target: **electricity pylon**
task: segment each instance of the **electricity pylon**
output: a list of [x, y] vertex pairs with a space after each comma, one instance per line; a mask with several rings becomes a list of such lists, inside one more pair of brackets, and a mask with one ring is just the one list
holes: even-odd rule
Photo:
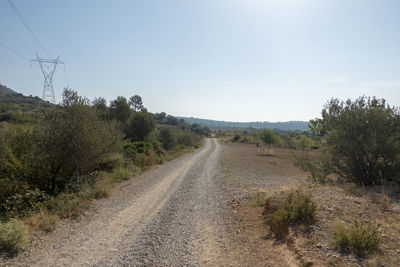
[[58, 64], [63, 64], [65, 63], [59, 60], [60, 56], [58, 56], [55, 60], [51, 59], [45, 59], [41, 58], [36, 54], [37, 58], [30, 61], [33, 62], [38, 62], [41, 68], [44, 78], [43, 94], [42, 99], [49, 102], [53, 103], [57, 102], [55, 100], [55, 95], [53, 85], [53, 76], [55, 71]]

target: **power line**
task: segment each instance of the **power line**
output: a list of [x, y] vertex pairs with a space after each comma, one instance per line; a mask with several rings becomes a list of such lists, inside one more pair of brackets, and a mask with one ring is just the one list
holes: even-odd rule
[[18, 16], [25, 27], [27, 29], [34, 39], [38, 44], [43, 51], [50, 57], [48, 58], [52, 58], [38, 38], [33, 31], [29, 26], [15, 5], [12, 0], [8, 0], [8, 2], [11, 7], [16, 15]]
[[7, 49], [15, 55], [27, 61], [29, 61], [29, 59], [16, 51], [13, 49], [9, 47], [0, 41], [0, 45]]
[[30, 67], [30, 65], [23, 64], [10, 60], [6, 58], [0, 57], [0, 60], [6, 62], [17, 65], [26, 67]]

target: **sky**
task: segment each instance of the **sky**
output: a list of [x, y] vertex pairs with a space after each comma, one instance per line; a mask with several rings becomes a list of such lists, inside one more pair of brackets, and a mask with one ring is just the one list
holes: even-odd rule
[[[146, 108], [152, 112], [165, 112], [172, 115], [231, 121], [272, 121], [307, 120], [320, 116], [321, 110], [330, 98], [353, 99], [363, 95], [385, 98], [390, 105], [400, 106], [400, 1], [396, 0], [140, 0], [106, 0], [12, 0], [29, 26], [52, 58], [59, 57], [66, 64], [58, 66], [54, 76], [56, 100], [60, 101], [63, 87], [67, 86], [92, 99], [101, 96], [109, 101], [121, 96], [141, 95]], [[37, 53], [43, 58], [48, 57], [26, 28], [10, 6], [8, 0], [0, 0], [0, 83], [26, 95], [42, 96], [43, 79], [39, 66], [29, 60], [35, 58]]]

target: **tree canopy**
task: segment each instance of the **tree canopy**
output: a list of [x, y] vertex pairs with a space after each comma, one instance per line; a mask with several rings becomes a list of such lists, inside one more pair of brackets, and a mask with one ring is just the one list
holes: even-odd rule
[[384, 99], [361, 97], [353, 102], [350, 99], [345, 102], [333, 99], [328, 103], [322, 111], [322, 118], [311, 121], [311, 129], [321, 135], [327, 140], [325, 146], [333, 158], [333, 162], [338, 173], [345, 177], [358, 183], [367, 184], [379, 184], [385, 181], [395, 181], [400, 183], [400, 120], [399, 109], [387, 105]]

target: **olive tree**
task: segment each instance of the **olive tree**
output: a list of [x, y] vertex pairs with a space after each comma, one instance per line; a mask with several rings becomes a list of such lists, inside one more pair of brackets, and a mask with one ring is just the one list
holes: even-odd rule
[[277, 139], [275, 134], [272, 130], [265, 128], [260, 134], [260, 138], [263, 142], [263, 143], [267, 145], [267, 156], [269, 153], [269, 151], [271, 144], [275, 144], [277, 141]]

